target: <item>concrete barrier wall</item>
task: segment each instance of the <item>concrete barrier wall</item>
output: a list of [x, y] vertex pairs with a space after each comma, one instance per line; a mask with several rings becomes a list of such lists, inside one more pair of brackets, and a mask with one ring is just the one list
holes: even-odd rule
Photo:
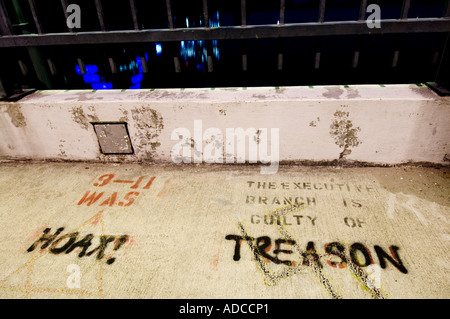
[[[249, 138], [258, 141], [259, 135], [266, 128], [268, 133], [267, 147], [270, 152], [275, 137], [270, 129], [279, 129], [279, 162], [321, 162], [339, 159], [376, 164], [396, 164], [408, 162], [425, 162], [439, 164], [449, 164], [450, 118], [450, 97], [440, 97], [425, 86], [417, 85], [355, 86], [252, 88], [124, 90], [92, 91], [88, 90], [56, 91], [38, 91], [16, 102], [0, 102], [0, 160], [22, 159], [45, 160], [174, 162], [171, 153], [179, 142], [180, 128], [191, 133], [192, 162], [201, 157], [208, 144], [221, 142], [214, 135], [204, 136], [208, 128], [214, 128], [225, 136], [227, 128], [255, 129], [255, 135]], [[129, 155], [108, 155], [102, 154], [93, 124], [100, 122], [126, 122], [134, 153]], [[197, 130], [203, 140], [194, 135]], [[182, 160], [188, 161], [185, 154]]]

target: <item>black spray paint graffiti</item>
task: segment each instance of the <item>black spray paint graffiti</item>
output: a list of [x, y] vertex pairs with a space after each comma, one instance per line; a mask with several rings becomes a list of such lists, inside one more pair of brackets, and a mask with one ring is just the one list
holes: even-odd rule
[[[234, 260], [236, 261], [240, 259], [240, 253], [236, 255], [236, 251], [240, 251], [240, 245], [241, 241], [240, 237], [246, 241], [250, 248], [257, 266], [263, 274], [266, 284], [270, 285], [274, 285], [280, 280], [298, 273], [304, 270], [303, 263], [294, 265], [286, 263], [284, 263], [290, 267], [286, 267], [280, 272], [273, 272], [268, 266], [269, 263], [263, 261], [264, 256], [261, 252], [260, 248], [267, 253], [267, 250], [271, 248], [267, 243], [267, 236], [263, 236], [264, 245], [255, 245], [253, 238], [249, 235], [247, 231], [241, 223], [237, 223], [242, 236], [233, 237], [237, 235], [227, 235], [225, 239], [230, 240], [235, 239], [236, 241]], [[342, 297], [333, 287], [328, 279], [323, 274], [319, 267], [317, 267], [316, 263], [311, 263], [306, 260], [306, 265], [310, 266], [314, 273], [320, 281], [322, 285], [331, 296], [333, 299], [341, 299]], [[299, 252], [300, 250], [299, 245], [296, 245], [294, 240], [287, 234], [285, 243], [293, 244]], [[277, 254], [283, 252], [279, 249]], [[280, 240], [278, 244], [282, 244]], [[260, 238], [259, 243], [262, 243]]]
[[[324, 263], [335, 268], [348, 268], [353, 275], [360, 283], [362, 287], [370, 293], [375, 298], [387, 298], [381, 290], [370, 284], [370, 280], [363, 268], [375, 264], [371, 252], [367, 247], [360, 243], [352, 243], [347, 251], [345, 245], [339, 242], [328, 243], [324, 245], [324, 254], [319, 254], [313, 241], [308, 242], [305, 249], [301, 249], [294, 239], [287, 233], [282, 234], [286, 237], [273, 240], [267, 236], [263, 236], [255, 238], [250, 236], [242, 224], [238, 224], [241, 235], [228, 235], [224, 238], [235, 241], [233, 260], [239, 261], [241, 257], [241, 247], [243, 239], [249, 246], [253, 257], [264, 276], [266, 283], [271, 284], [276, 284], [278, 280], [282, 279], [299, 272], [303, 266], [307, 266], [312, 270], [326, 290], [333, 298], [342, 298], [338, 292], [333, 287], [322, 271]], [[378, 245], [374, 245], [374, 249], [377, 256], [381, 269], [387, 268], [387, 261], [391, 263], [396, 269], [405, 274], [408, 272], [401, 259], [398, 253], [399, 248], [393, 245], [389, 247], [390, 254]], [[277, 273], [270, 270], [269, 263], [287, 265], [282, 271]], [[282, 254], [292, 256], [297, 251], [298, 258], [281, 259], [279, 255]], [[275, 244], [273, 251], [270, 251], [273, 241]]]
[[[129, 235], [124, 235], [116, 236], [108, 235], [94, 236], [93, 234], [89, 234], [78, 240], [79, 232], [74, 232], [59, 236], [64, 229], [64, 227], [59, 227], [53, 235], [50, 234], [51, 228], [45, 228], [40, 238], [35, 241], [27, 250], [27, 252], [31, 252], [37, 248], [42, 243], [43, 243], [40, 247], [41, 251], [48, 248], [49, 252], [56, 255], [65, 252], [65, 254], [69, 254], [77, 248], [81, 248], [81, 250], [78, 254], [78, 257], [90, 256], [97, 252], [96, 259], [101, 260], [105, 255], [108, 244], [114, 242], [113, 251], [116, 251], [122, 247], [129, 239]], [[89, 251], [87, 250], [91, 247], [92, 242], [95, 238], [99, 238], [99, 242], [96, 247]], [[115, 262], [115, 258], [108, 256], [106, 262], [109, 265]]]
[[[282, 272], [276, 272], [270, 271], [269, 265], [272, 259], [262, 257], [261, 251], [267, 253], [270, 248], [269, 237], [263, 236], [256, 239], [256, 245], [252, 242], [254, 241], [241, 222], [237, 224], [243, 240], [244, 238], [249, 246], [257, 266], [261, 271], [264, 277], [266, 284], [275, 284], [281, 279], [297, 273], [306, 269], [310, 269], [322, 286], [332, 298], [338, 299], [343, 298], [333, 286], [323, 271], [323, 267], [320, 261], [321, 256], [317, 252], [313, 241], [308, 243], [305, 251], [296, 242], [285, 226], [281, 221], [288, 213], [308, 208], [303, 205], [289, 205], [277, 209], [265, 213], [266, 216], [276, 217], [277, 222], [273, 223], [283, 237], [274, 242], [277, 246], [274, 252], [276, 258], [274, 264], [279, 260], [278, 254], [282, 253], [289, 254], [296, 252], [298, 257], [292, 260], [280, 262], [288, 267], [282, 267]], [[349, 269], [352, 275], [359, 283], [362, 289], [369, 292], [373, 298], [382, 299], [387, 298], [382, 290], [375, 285], [366, 272], [363, 267], [373, 264], [370, 252], [364, 245], [357, 243], [350, 246], [350, 255], [348, 259], [345, 254], [345, 248], [341, 243], [335, 242], [330, 244], [325, 244], [325, 254], [321, 254], [328, 257], [327, 263], [333, 267], [345, 268]], [[396, 259], [401, 272], [407, 273], [407, 271], [397, 254], [398, 247], [394, 246], [390, 247], [392, 257], [387, 254], [381, 247], [375, 246], [374, 248], [379, 257], [380, 265], [384, 268], [386, 265], [385, 258], [396, 266]], [[292, 246], [292, 250], [288, 249], [279, 249], [282, 243], [288, 244]], [[330, 258], [334, 255], [342, 261], [338, 263]], [[358, 253], [363, 255], [365, 262], [361, 264]], [[301, 263], [294, 261], [302, 259]], [[268, 261], [264, 263], [263, 258]], [[381, 267], [374, 264], [377, 267]]]
[[[276, 264], [284, 264], [290, 266], [295, 266], [298, 262], [290, 260], [282, 260], [277, 256], [282, 253], [285, 254], [292, 254], [295, 252], [289, 246], [296, 246], [296, 240], [280, 238], [275, 240], [275, 248], [270, 255], [270, 249], [272, 245], [272, 239], [268, 236], [262, 236], [257, 238], [253, 238], [248, 236], [230, 235], [226, 235], [226, 240], [235, 240], [235, 247], [233, 261], [240, 261], [240, 251], [242, 240], [246, 241], [250, 245], [256, 247], [256, 252], [265, 259]], [[361, 243], [353, 243], [349, 248], [349, 259], [345, 253], [345, 248], [344, 244], [337, 242], [324, 244], [325, 253], [324, 257], [335, 255], [339, 257], [339, 261], [328, 259], [326, 263], [335, 268], [344, 268], [347, 264], [349, 260], [356, 265], [360, 267], [366, 267], [374, 263], [370, 250]], [[389, 249], [392, 255], [390, 255], [378, 245], [374, 245], [374, 249], [378, 258], [381, 268], [384, 269], [387, 267], [386, 259], [401, 272], [405, 274], [408, 272], [398, 254], [399, 247], [390, 245]], [[315, 248], [315, 242], [309, 241], [306, 246], [306, 249], [301, 253], [302, 259], [302, 265], [309, 265], [310, 261], [316, 263], [319, 268], [323, 268], [323, 264], [320, 260], [320, 257]], [[282, 250], [282, 245], [286, 246]]]

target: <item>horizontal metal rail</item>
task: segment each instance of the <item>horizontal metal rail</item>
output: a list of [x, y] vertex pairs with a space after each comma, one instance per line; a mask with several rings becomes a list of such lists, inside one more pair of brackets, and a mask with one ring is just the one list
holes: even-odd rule
[[365, 21], [336, 22], [309, 23], [270, 25], [221, 27], [212, 28], [154, 29], [135, 31], [131, 30], [123, 31], [64, 33], [21, 35], [8, 35], [0, 37], [0, 47], [12, 47], [85, 44], [116, 43], [159, 42], [170, 41], [246, 39], [257, 38], [278, 38], [311, 36], [354, 35], [377, 34], [408, 33], [441, 32], [450, 32], [450, 19], [444, 18], [426, 18], [422, 19], [398, 20], [381, 20], [381, 28], [368, 28]]

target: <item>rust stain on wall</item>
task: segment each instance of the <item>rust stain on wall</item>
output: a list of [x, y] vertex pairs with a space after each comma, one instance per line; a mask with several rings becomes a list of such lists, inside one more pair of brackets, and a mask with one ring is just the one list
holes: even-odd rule
[[267, 99], [268, 96], [264, 94], [253, 94], [252, 97], [258, 99]]
[[262, 132], [260, 129], [257, 129], [255, 133], [255, 136], [253, 138], [256, 143], [256, 144], [260, 144], [261, 138], [261, 136], [260, 136]]
[[60, 154], [59, 152], [58, 156], [66, 159], [67, 155], [64, 149], [65, 149], [65, 145], [64, 144], [66, 141], [62, 139], [59, 141], [60, 143], [58, 146]]
[[419, 87], [421, 86], [417, 86], [415, 87], [411, 87], [411, 91], [412, 91], [415, 93], [420, 94], [423, 98], [428, 99], [436, 99], [440, 97], [433, 91], [429, 89], [425, 86]]
[[322, 94], [324, 97], [328, 98], [332, 98], [339, 99], [340, 97], [344, 92], [343, 90], [338, 87], [334, 88], [324, 88], [328, 91], [327, 92]]
[[147, 159], [151, 159], [155, 156], [157, 147], [161, 145], [158, 138], [164, 126], [162, 117], [156, 110], [142, 106], [143, 107], [132, 109], [131, 111], [133, 120], [135, 121], [135, 125], [138, 130], [138, 132], [135, 136], [138, 143], [135, 147], [136, 153], [145, 152]]
[[347, 90], [347, 96], [349, 99], [360, 98], [361, 96], [359, 95], [359, 91], [356, 89], [350, 88], [345, 89]]
[[67, 101], [86, 101], [99, 100], [103, 100], [103, 97], [95, 94], [97, 92], [87, 91], [85, 92], [76, 92], [72, 94], [74, 95], [65, 98], [64, 100]]
[[176, 91], [156, 90], [152, 92], [140, 92], [136, 94], [136, 97], [141, 100], [145, 100], [150, 98], [153, 99], [161, 100], [168, 99], [178, 99], [182, 100], [187, 99], [207, 99], [209, 95], [204, 92], [194, 92]]
[[25, 127], [26, 125], [25, 117], [23, 115], [21, 111], [21, 106], [18, 104], [14, 103], [12, 104], [8, 104], [7, 107], [6, 111], [10, 117], [11, 119], [12, 124], [17, 127]]
[[123, 116], [119, 118], [119, 121], [122, 122], [127, 122], [129, 121], [128, 116], [128, 111], [125, 109], [119, 108], [119, 109], [123, 114]]
[[317, 122], [320, 122], [320, 117], [317, 117], [316, 120], [311, 121], [309, 124], [310, 127], [315, 127], [317, 126]]
[[351, 154], [350, 148], [355, 147], [362, 143], [357, 137], [357, 133], [361, 131], [361, 127], [353, 127], [353, 123], [349, 118], [349, 112], [339, 111], [339, 110], [334, 113], [334, 119], [330, 127], [330, 134], [335, 140], [335, 144], [344, 150], [339, 154], [339, 159], [343, 159], [347, 155]]
[[[89, 123], [95, 121], [99, 121], [99, 118], [94, 114], [95, 115], [88, 114], [87, 116], [84, 112], [82, 107], [73, 107], [71, 111], [73, 120], [83, 128], [83, 129], [88, 130], [89, 126]], [[92, 112], [95, 108], [91, 108]]]

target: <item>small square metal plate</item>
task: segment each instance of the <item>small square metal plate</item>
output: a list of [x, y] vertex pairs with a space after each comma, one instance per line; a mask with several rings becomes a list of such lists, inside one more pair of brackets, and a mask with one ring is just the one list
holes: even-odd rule
[[109, 155], [120, 154], [133, 154], [134, 152], [129, 135], [127, 127], [127, 123], [123, 122], [97, 122], [92, 124], [97, 135], [100, 147], [101, 153]]

